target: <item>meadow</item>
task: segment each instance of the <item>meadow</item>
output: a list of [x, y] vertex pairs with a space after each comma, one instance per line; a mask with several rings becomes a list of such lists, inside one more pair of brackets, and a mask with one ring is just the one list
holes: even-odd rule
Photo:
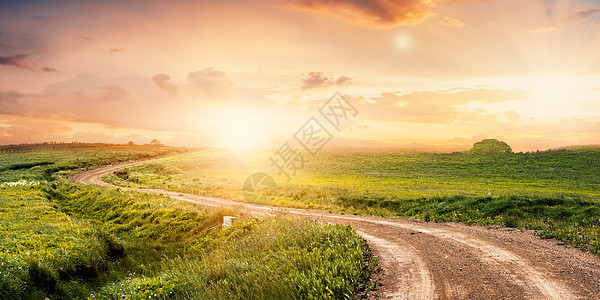
[[[307, 219], [292, 219], [284, 217], [256, 218], [226, 209], [209, 208], [189, 203], [182, 203], [159, 195], [121, 191], [117, 189], [75, 184], [67, 178], [80, 170], [106, 164], [178, 154], [189, 151], [184, 148], [104, 145], [91, 147], [40, 149], [0, 154], [0, 299], [234, 299], [258, 298], [263, 299], [349, 299], [367, 288], [374, 265], [374, 258], [365, 242], [347, 225], [323, 225]], [[220, 226], [223, 215], [236, 215], [239, 221], [225, 230]]]
[[[288, 183], [271, 164], [269, 158], [274, 152], [242, 152], [205, 150], [129, 168], [107, 176], [106, 180], [124, 186], [159, 188], [190, 193], [273, 205], [320, 209], [340, 213], [392, 216], [442, 222], [456, 222], [537, 230], [540, 236], [546, 238], [557, 238], [568, 244], [600, 255], [600, 147], [572, 147], [571, 148], [523, 153], [475, 153], [471, 151], [448, 153], [351, 151], [323, 151], [314, 157], [305, 156], [305, 162]], [[247, 176], [255, 172], [266, 172], [276, 179], [277, 187], [276, 191], [268, 190], [256, 197], [245, 200], [241, 188]]]

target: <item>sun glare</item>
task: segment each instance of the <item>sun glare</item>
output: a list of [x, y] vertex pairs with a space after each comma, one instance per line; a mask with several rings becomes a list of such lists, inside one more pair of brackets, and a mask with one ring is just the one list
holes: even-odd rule
[[265, 135], [264, 118], [261, 118], [261, 114], [255, 111], [251, 111], [238, 109], [235, 109], [224, 113], [220, 121], [220, 129], [219, 131], [222, 147], [237, 150], [252, 150], [260, 148], [265, 141]]
[[403, 32], [397, 35], [394, 40], [395, 45], [398, 50], [402, 52], [407, 52], [412, 48], [413, 44], [413, 38], [409, 33]]
[[528, 86], [526, 87], [532, 91], [532, 98], [541, 102], [549, 102], [553, 104], [568, 102], [574, 95], [578, 94], [581, 88], [580, 83], [574, 78], [566, 76], [541, 76], [539, 77], [533, 77], [528, 80]]
[[527, 98], [506, 102], [499, 102], [488, 106], [488, 108], [494, 107], [503, 113], [506, 111], [515, 110], [522, 114], [539, 121], [545, 122], [559, 120], [565, 118], [571, 118], [582, 113], [581, 109], [578, 109], [576, 104], [595, 99], [596, 92], [594, 92], [595, 84], [594, 78], [589, 78], [582, 76], [574, 76], [566, 74], [545, 74], [543, 75], [533, 75], [529, 76], [505, 78], [493, 81], [487, 83], [491, 85], [506, 89], [517, 89], [522, 90], [528, 93]]
[[531, 104], [537, 106], [537, 119], [540, 120], [544, 119], [553, 120], [565, 118], [571, 113], [575, 113], [574, 106], [577, 103], [590, 100], [590, 83], [584, 78], [575, 76], [561, 75], [554, 76], [549, 74], [548, 76], [538, 76], [526, 78], [523, 82], [522, 88], [531, 91]]

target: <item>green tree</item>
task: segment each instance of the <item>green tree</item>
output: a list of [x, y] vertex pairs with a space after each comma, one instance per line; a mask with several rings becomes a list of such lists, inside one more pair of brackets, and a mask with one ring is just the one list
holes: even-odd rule
[[478, 142], [473, 145], [473, 146], [470, 150], [471, 153], [512, 153], [512, 149], [507, 143], [494, 139], [485, 139]]

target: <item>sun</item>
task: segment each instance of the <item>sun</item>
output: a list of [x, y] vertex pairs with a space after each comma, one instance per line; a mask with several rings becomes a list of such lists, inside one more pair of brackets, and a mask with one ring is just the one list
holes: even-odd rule
[[253, 110], [234, 108], [233, 109], [223, 112], [219, 122], [219, 128], [218, 132], [221, 146], [225, 148], [239, 150], [253, 150], [258, 149], [264, 145], [266, 138], [265, 133], [266, 127], [264, 123], [265, 119], [262, 113]]

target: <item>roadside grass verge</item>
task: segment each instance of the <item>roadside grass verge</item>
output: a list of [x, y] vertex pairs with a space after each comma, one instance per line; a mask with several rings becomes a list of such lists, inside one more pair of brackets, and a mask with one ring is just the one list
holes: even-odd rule
[[123, 253], [118, 237], [107, 231], [103, 225], [86, 218], [76, 218], [58, 209], [55, 203], [48, 200], [46, 191], [57, 173], [65, 174], [75, 169], [184, 152], [189, 149], [168, 147], [103, 145], [98, 144], [91, 148], [64, 149], [54, 151], [33, 145], [37, 148], [18, 152], [3, 151], [0, 156], [0, 299], [43, 299], [48, 295], [61, 299], [70, 299], [79, 297], [94, 286], [101, 285], [109, 280], [118, 266], [115, 262]]
[[[576, 149], [530, 153], [478, 154], [465, 153], [369, 152], [322, 152], [317, 157], [309, 159], [290, 183], [278, 184], [276, 192], [270, 191], [252, 200], [262, 204], [319, 209], [334, 212], [404, 217], [440, 222], [461, 222], [469, 224], [504, 226], [537, 230], [542, 238], [556, 238], [569, 245], [600, 255], [600, 194], [600, 149], [595, 148]], [[268, 153], [254, 153], [250, 161], [213, 151], [199, 151], [130, 168], [105, 176], [106, 180], [116, 185], [157, 188], [244, 201], [240, 188], [246, 176], [258, 171], [268, 170]], [[262, 154], [267, 166], [255, 163]], [[273, 176], [277, 179], [276, 172], [271, 169]]]
[[[146, 154], [133, 157], [130, 152], [107, 153], [62, 151], [42, 153], [0, 154], [0, 179], [0, 299], [153, 299], [246, 299], [250, 297], [265, 299], [347, 299], [374, 286], [369, 280], [375, 265], [375, 259], [367, 245], [350, 226], [320, 224], [309, 220], [284, 217], [266, 218], [252, 218], [236, 211], [205, 207], [175, 200], [159, 195], [123, 191], [113, 188], [77, 185], [64, 177], [76, 168], [89, 167], [95, 164], [113, 163], [132, 158], [144, 158]], [[227, 229], [220, 228], [223, 215], [237, 215], [239, 220]], [[88, 156], [102, 157], [100, 162]]]
[[[113, 285], [106, 285], [92, 294], [110, 299], [119, 299], [123, 296], [135, 299], [153, 297], [173, 297], [179, 299], [248, 299], [322, 299], [326, 298], [349, 299], [356, 293], [366, 288], [370, 270], [367, 266], [372, 258], [367, 245], [350, 226], [334, 225], [321, 225], [311, 220], [274, 217], [263, 219], [240, 216], [236, 212], [184, 203], [155, 195], [130, 192], [122, 193], [116, 189], [111, 189], [71, 184], [65, 181], [57, 183], [47, 191], [49, 198], [55, 202], [59, 210], [72, 216], [81, 218], [88, 217], [103, 225], [106, 231], [118, 236], [123, 248], [124, 257], [121, 261], [121, 268], [132, 274]], [[226, 230], [218, 227], [224, 214], [237, 215], [242, 219]]]
[[42, 299], [47, 295], [54, 295], [60, 298], [70, 298], [88, 290], [93, 281], [88, 279], [96, 278], [110, 267], [108, 262], [118, 244], [116, 237], [108, 233], [101, 227], [87, 221], [74, 219], [52, 207], [42, 192], [35, 187], [0, 188], [2, 208], [0, 208], [0, 234], [2, 238], [0, 244], [0, 299]]
[[129, 278], [120, 282], [115, 286], [107, 286], [98, 295], [106, 295], [110, 299], [119, 299], [124, 295], [129, 298], [140, 299], [144, 298], [211, 299], [350, 299], [358, 292], [366, 289], [369, 275], [368, 264], [372, 257], [366, 244], [349, 226], [335, 225], [320, 225], [308, 219], [292, 219], [285, 217], [265, 218], [244, 218], [226, 229], [216, 229], [205, 235], [192, 238], [186, 247], [187, 255], [163, 261], [162, 270], [154, 275]]

